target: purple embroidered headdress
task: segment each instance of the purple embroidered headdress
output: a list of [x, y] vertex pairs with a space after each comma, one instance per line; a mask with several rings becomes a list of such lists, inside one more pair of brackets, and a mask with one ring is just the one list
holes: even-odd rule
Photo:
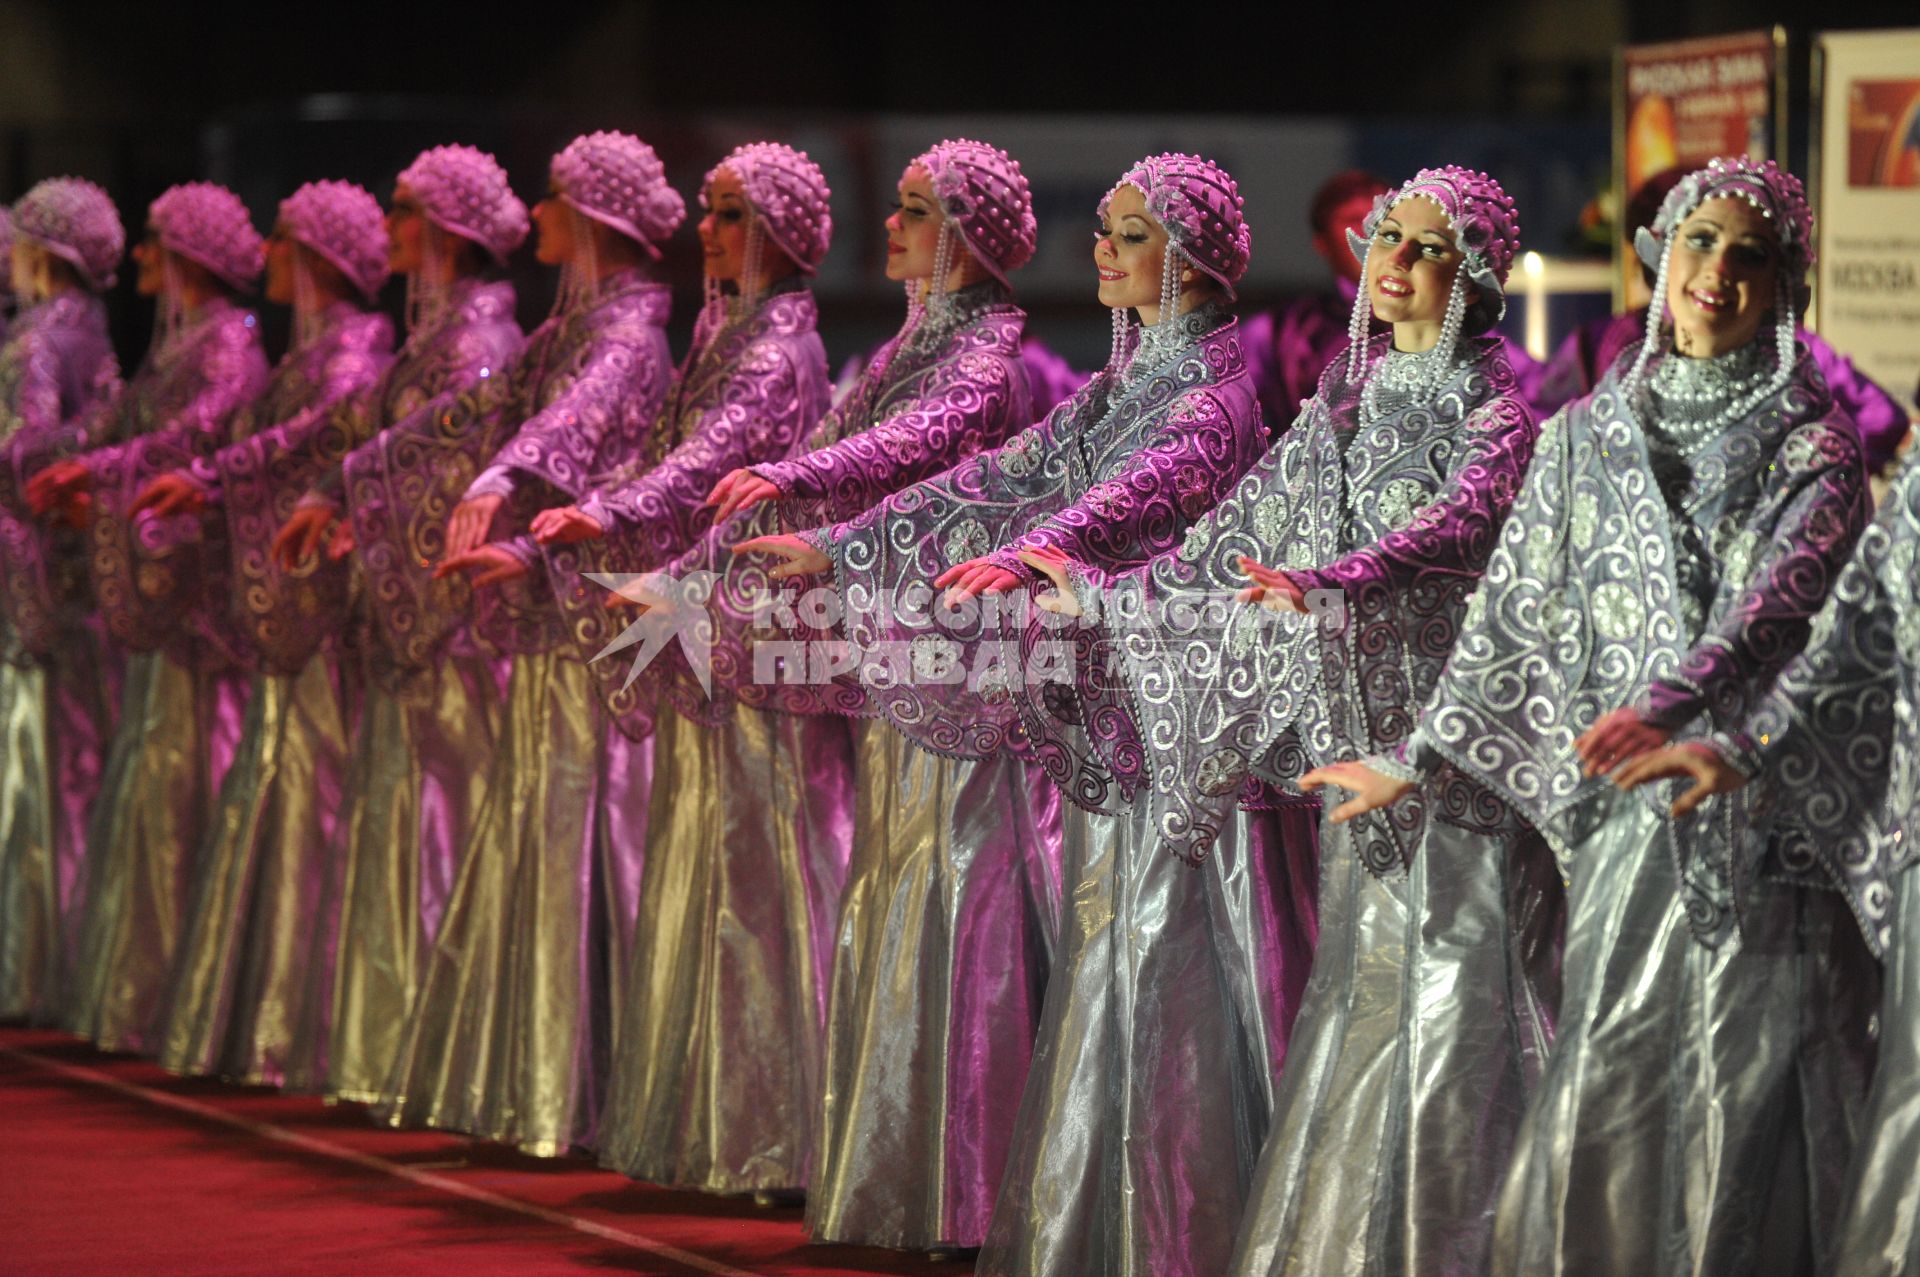
[[[1495, 179], [1483, 172], [1450, 165], [1420, 170], [1410, 181], [1376, 199], [1359, 235], [1348, 231], [1349, 246], [1362, 266], [1362, 282], [1349, 326], [1348, 380], [1358, 380], [1368, 347], [1366, 339], [1372, 317], [1371, 300], [1365, 283], [1368, 255], [1380, 223], [1396, 205], [1409, 198], [1423, 198], [1438, 206], [1449, 221], [1464, 259], [1453, 281], [1439, 339], [1427, 358], [1429, 388], [1438, 386], [1454, 363], [1455, 350], [1461, 335], [1478, 335], [1491, 329], [1505, 315], [1505, 280], [1520, 249], [1520, 233], [1516, 205]], [[1477, 288], [1480, 297], [1470, 303], [1467, 294]]]
[[1797, 318], [1810, 296], [1810, 274], [1815, 261], [1813, 214], [1799, 179], [1770, 160], [1758, 162], [1738, 156], [1712, 158], [1704, 168], [1687, 175], [1669, 192], [1651, 227], [1639, 230], [1634, 243], [1637, 255], [1656, 275], [1646, 337], [1636, 362], [1621, 385], [1628, 390], [1637, 385], [1660, 346], [1661, 327], [1667, 315], [1666, 298], [1674, 231], [1706, 201], [1718, 198], [1740, 198], [1757, 210], [1772, 225], [1778, 249], [1775, 294], [1775, 343], [1777, 363], [1773, 378], [1725, 409], [1726, 420], [1734, 420], [1787, 385], [1794, 369]]
[[[785, 253], [806, 276], [815, 275], [831, 241], [830, 191], [820, 168], [803, 152], [776, 142], [754, 142], [735, 148], [704, 176], [699, 199], [703, 208], [708, 207], [708, 192], [721, 170], [732, 172], [739, 180], [754, 220], [749, 232], [762, 234]], [[743, 294], [753, 291], [742, 285]], [[749, 266], [755, 255], [748, 253]]]
[[685, 217], [685, 203], [667, 182], [661, 162], [649, 144], [629, 134], [603, 130], [577, 138], [551, 160], [550, 175], [564, 201], [575, 210], [618, 231], [634, 240], [656, 261], [661, 255], [657, 244], [671, 236]]
[[926, 169], [945, 216], [935, 264], [935, 291], [941, 290], [951, 268], [949, 227], [957, 231], [974, 257], [1000, 283], [1007, 286], [1009, 274], [1031, 260], [1037, 236], [1029, 185], [1017, 162], [1000, 149], [969, 139], [942, 140], [910, 163]]
[[125, 248], [124, 230], [112, 201], [100, 186], [81, 178], [60, 177], [43, 180], [28, 191], [13, 207], [15, 237], [27, 240], [72, 264], [88, 288], [100, 292], [116, 282], [116, 270]]
[[162, 249], [200, 265], [230, 287], [243, 293], [252, 291], [264, 266], [264, 244], [242, 200], [229, 189], [212, 183], [190, 182], [168, 188], [148, 206], [148, 224]]
[[527, 208], [512, 190], [506, 173], [492, 155], [467, 145], [443, 145], [423, 151], [396, 179], [396, 185], [406, 186], [418, 201], [426, 218], [439, 229], [480, 245], [496, 264], [504, 265], [509, 255], [523, 243], [531, 227]]
[[[1129, 185], [1142, 193], [1149, 213], [1167, 232], [1170, 244], [1163, 258], [1158, 325], [1170, 334], [1177, 330], [1183, 264], [1190, 264], [1216, 281], [1229, 301], [1235, 297], [1234, 286], [1244, 274], [1250, 261], [1250, 231], [1244, 222], [1244, 201], [1232, 176], [1210, 160], [1182, 153], [1163, 153], [1138, 160], [1103, 197], [1096, 209], [1103, 219], [1116, 192]], [[1132, 347], [1132, 324], [1127, 310], [1113, 311], [1113, 341], [1108, 367], [1117, 370], [1123, 366]]]
[[377, 200], [361, 186], [343, 181], [316, 181], [301, 186], [279, 205], [279, 220], [295, 240], [330, 262], [370, 302], [374, 301], [389, 275], [384, 215]]

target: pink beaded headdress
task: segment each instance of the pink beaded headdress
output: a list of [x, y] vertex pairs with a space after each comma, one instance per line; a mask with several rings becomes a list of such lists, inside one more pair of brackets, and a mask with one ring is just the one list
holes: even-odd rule
[[426, 219], [442, 230], [480, 245], [496, 264], [504, 265], [509, 255], [525, 241], [530, 227], [528, 209], [512, 190], [506, 173], [492, 155], [467, 145], [444, 145], [425, 150], [397, 176], [396, 185], [405, 185], [418, 201]]
[[302, 186], [279, 204], [279, 220], [295, 240], [334, 265], [369, 302], [373, 301], [389, 276], [384, 216], [378, 201], [361, 186], [343, 181], [316, 181]]
[[170, 187], [149, 205], [147, 222], [162, 249], [200, 265], [237, 292], [252, 292], [264, 265], [264, 243], [240, 197], [225, 187], [205, 182], [189, 182]]
[[661, 255], [657, 244], [671, 236], [685, 217], [685, 203], [667, 182], [661, 162], [649, 144], [629, 134], [603, 130], [577, 138], [551, 160], [550, 175], [565, 202], [581, 214], [605, 224], [634, 240], [656, 261]]
[[[1774, 376], [1744, 401], [1754, 404], [1777, 392], [1789, 379], [1795, 362], [1797, 318], [1810, 296], [1809, 276], [1815, 261], [1813, 214], [1800, 180], [1771, 160], [1756, 162], [1742, 156], [1713, 158], [1706, 167], [1684, 176], [1669, 192], [1651, 226], [1637, 232], [1635, 252], [1656, 274], [1645, 342], [1623, 385], [1630, 388], [1638, 382], [1660, 343], [1675, 230], [1704, 203], [1715, 198], [1741, 198], [1759, 212], [1773, 228], [1777, 248], [1774, 339], [1777, 363]], [[1743, 408], [1729, 409], [1729, 417], [1739, 415]]]
[[15, 236], [33, 243], [72, 264], [86, 286], [96, 291], [111, 287], [116, 279], [116, 269], [125, 248], [124, 231], [113, 203], [101, 187], [82, 178], [57, 177], [40, 181], [13, 205]]
[[[1505, 315], [1505, 280], [1520, 249], [1520, 232], [1516, 206], [1497, 181], [1484, 172], [1451, 165], [1420, 170], [1410, 181], [1377, 197], [1360, 234], [1348, 231], [1349, 246], [1361, 264], [1363, 285], [1357, 294], [1349, 328], [1348, 379], [1358, 379], [1366, 357], [1368, 327], [1372, 317], [1371, 300], [1365, 285], [1368, 254], [1380, 224], [1395, 206], [1410, 198], [1423, 198], [1438, 206], [1447, 218], [1464, 259], [1454, 277], [1439, 338], [1430, 355], [1428, 385], [1435, 387], [1452, 363], [1460, 336], [1488, 332]], [[1479, 292], [1478, 300], [1468, 301], [1470, 288]]]
[[[791, 259], [803, 274], [814, 276], [831, 242], [830, 192], [823, 173], [806, 153], [776, 142], [754, 142], [737, 147], [723, 158], [703, 178], [699, 199], [703, 208], [708, 207], [708, 193], [717, 175], [724, 169], [737, 177], [753, 214], [753, 232], [761, 233]], [[753, 291], [743, 285], [742, 293]]]
[[[1029, 185], [1018, 163], [1001, 149], [970, 139], [943, 140], [910, 162], [927, 170], [947, 223], [955, 227], [973, 256], [1000, 284], [1009, 285], [1008, 275], [1031, 260], [1037, 236]], [[936, 289], [944, 282], [952, 262], [935, 260]]]
[[[1114, 194], [1124, 185], [1141, 190], [1149, 212], [1166, 230], [1178, 253], [1167, 256], [1184, 260], [1217, 281], [1229, 301], [1235, 297], [1234, 286], [1246, 272], [1250, 259], [1250, 232], [1243, 218], [1244, 201], [1232, 176], [1217, 165], [1199, 156], [1168, 152], [1139, 160], [1100, 201], [1099, 214], [1104, 216]], [[1169, 266], [1177, 292], [1178, 270]]]

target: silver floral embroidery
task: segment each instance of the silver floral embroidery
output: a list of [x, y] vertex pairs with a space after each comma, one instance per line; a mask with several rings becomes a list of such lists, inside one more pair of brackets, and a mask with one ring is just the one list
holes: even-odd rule
[[1011, 478], [1025, 478], [1038, 470], [1040, 461], [1037, 431], [1031, 428], [1005, 443], [995, 458], [1002, 472]]
[[1252, 523], [1255, 534], [1263, 544], [1271, 545], [1282, 540], [1285, 532], [1285, 521], [1289, 508], [1289, 502], [1286, 495], [1279, 493], [1269, 493], [1254, 504]]
[[1209, 514], [1199, 519], [1189, 527], [1177, 552], [1179, 557], [1184, 561], [1191, 562], [1197, 560], [1205, 551], [1212, 534], [1212, 516]]
[[949, 565], [958, 565], [986, 555], [992, 549], [989, 531], [983, 523], [976, 519], [967, 519], [954, 526], [950, 531], [944, 547]]
[[1645, 605], [1625, 584], [1607, 581], [1594, 590], [1591, 600], [1592, 618], [1596, 630], [1605, 636], [1616, 639], [1626, 639], [1638, 633], [1645, 621]]
[[1232, 792], [1239, 784], [1246, 771], [1245, 760], [1239, 751], [1230, 747], [1223, 747], [1205, 756], [1198, 765], [1198, 788], [1207, 796], [1220, 796]]
[[1419, 482], [1409, 479], [1397, 479], [1388, 483], [1380, 493], [1377, 503], [1378, 516], [1392, 530], [1402, 530], [1411, 523], [1417, 511], [1425, 502], [1429, 491]]
[[1598, 500], [1592, 493], [1579, 493], [1573, 500], [1571, 514], [1571, 534], [1576, 547], [1583, 552], [1591, 548], [1598, 523]]
[[953, 640], [940, 635], [921, 635], [910, 642], [910, 659], [914, 675], [918, 679], [928, 681], [943, 681], [961, 657], [959, 646]]

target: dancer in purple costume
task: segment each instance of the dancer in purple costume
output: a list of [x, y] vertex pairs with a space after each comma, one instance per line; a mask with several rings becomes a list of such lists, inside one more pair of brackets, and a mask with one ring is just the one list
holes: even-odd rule
[[129, 650], [119, 719], [88, 833], [86, 901], [68, 1024], [107, 1049], [151, 1050], [191, 885], [191, 864], [238, 737], [246, 683], [220, 646], [184, 640], [176, 626], [197, 580], [198, 519], [133, 519], [128, 508], [146, 479], [189, 463], [231, 439], [231, 418], [262, 392], [268, 373], [255, 314], [237, 303], [263, 269], [262, 242], [239, 198], [217, 185], [190, 182], [164, 192], [149, 208], [147, 239], [134, 249], [140, 293], [156, 298], [158, 321], [149, 351], [113, 412], [96, 419], [78, 442], [79, 456], [50, 464], [29, 483], [28, 495], [43, 511], [89, 503], [92, 591], [112, 640]]
[[[490, 276], [527, 237], [529, 215], [492, 155], [457, 145], [429, 148], [397, 177], [387, 220], [389, 267], [408, 280], [408, 338], [385, 376], [353, 403], [347, 423], [354, 451], [319, 477], [274, 541], [271, 558], [281, 574], [316, 580], [325, 570], [317, 558], [352, 559], [363, 586], [350, 626], [360, 643], [355, 670], [361, 696], [323, 904], [314, 920], [286, 1085], [368, 1102], [381, 1101], [433, 937], [455, 878], [461, 851], [482, 802], [501, 713], [503, 662], [481, 651], [464, 628], [465, 588], [433, 590], [423, 567], [442, 551], [445, 516], [487, 457], [472, 449], [472, 408], [486, 387], [505, 385], [526, 340], [516, 321], [513, 284]], [[418, 608], [445, 608], [416, 626]]]
[[643, 454], [665, 402], [672, 372], [664, 331], [671, 295], [646, 272], [685, 213], [650, 146], [627, 134], [604, 132], [579, 137], [552, 160], [549, 197], [534, 210], [540, 260], [564, 267], [556, 314], [533, 338], [505, 387], [480, 393], [475, 430], [492, 455], [449, 518], [439, 578], [471, 571], [477, 592], [475, 620], [481, 639], [512, 655], [503, 725], [492, 759], [485, 803], [477, 813], [388, 1087], [392, 1122], [451, 1127], [550, 1157], [591, 1141], [599, 1114], [619, 972], [612, 941], [635, 907], [623, 850], [602, 838], [597, 815], [605, 766], [605, 719], [541, 576], [527, 572], [540, 553], [527, 528], [535, 512], [586, 496], [599, 481]]
[[348, 182], [308, 182], [282, 202], [267, 250], [266, 299], [293, 307], [293, 345], [272, 371], [264, 393], [234, 420], [232, 442], [183, 472], [156, 477], [136, 498], [132, 510], [168, 517], [216, 506], [226, 534], [219, 547], [233, 567], [202, 548], [203, 594], [196, 604], [203, 631], [220, 634], [251, 674], [245, 721], [206, 836], [194, 856], [194, 890], [175, 962], [158, 1059], [169, 1070], [276, 1086], [284, 1082], [306, 970], [308, 928], [317, 922], [325, 893], [327, 852], [341, 802], [346, 740], [356, 692], [325, 641], [339, 630], [344, 608], [325, 580], [263, 572], [280, 502], [291, 503], [304, 488], [312, 455], [340, 449], [338, 414], [376, 382], [392, 358], [393, 327], [386, 315], [370, 310], [388, 276], [382, 210], [369, 192]]
[[83, 907], [86, 814], [95, 798], [108, 739], [116, 663], [84, 606], [84, 539], [75, 526], [35, 527], [20, 497], [21, 484], [37, 463], [72, 446], [86, 422], [119, 392], [118, 366], [107, 336], [103, 291], [118, 263], [122, 236], [119, 219], [103, 191], [79, 179], [55, 179], [38, 185], [20, 201], [21, 232], [14, 240], [11, 216], [0, 216], [1, 265], [21, 306], [0, 347], [0, 624], [0, 751], [9, 761], [0, 790], [0, 1018], [54, 1019], [59, 1014]]

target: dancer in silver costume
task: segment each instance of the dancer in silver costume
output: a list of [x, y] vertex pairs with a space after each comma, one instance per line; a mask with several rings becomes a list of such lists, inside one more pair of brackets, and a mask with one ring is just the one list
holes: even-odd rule
[[239, 734], [247, 680], [229, 663], [230, 650], [180, 627], [200, 583], [199, 519], [131, 518], [131, 501], [149, 479], [203, 457], [231, 439], [232, 417], [262, 392], [268, 372], [255, 314], [237, 303], [263, 268], [262, 242], [238, 196], [210, 183], [188, 183], [165, 191], [149, 208], [147, 240], [134, 249], [140, 293], [156, 298], [158, 318], [153, 342], [114, 413], [96, 423], [77, 458], [50, 464], [29, 483], [29, 497], [49, 511], [91, 492], [88, 535], [93, 595], [113, 642], [129, 649], [119, 719], [88, 833], [86, 902], [67, 1023], [106, 1049], [154, 1050], [168, 982], [192, 887], [192, 863]]
[[[1519, 248], [1513, 202], [1484, 173], [1430, 169], [1377, 199], [1352, 245], [1363, 283], [1349, 317], [1350, 345], [1324, 373], [1298, 419], [1228, 501], [1197, 522], [1178, 550], [1123, 576], [1065, 563], [1049, 570], [1080, 611], [1097, 600], [1105, 632], [1124, 652], [1126, 680], [1112, 685], [1094, 661], [1075, 667], [1088, 746], [1075, 785], [1114, 783], [1137, 793], [1157, 856], [1205, 864], [1250, 775], [1290, 783], [1313, 763], [1398, 744], [1412, 727], [1410, 710], [1433, 686], [1530, 456], [1536, 434], [1500, 338], [1486, 335], [1504, 310], [1504, 278]], [[1455, 859], [1463, 818], [1483, 825], [1493, 814], [1485, 795], [1458, 788], [1436, 806], [1322, 831], [1317, 952], [1298, 1021], [1292, 1026], [1273, 1122], [1233, 1263], [1240, 1272], [1475, 1272], [1483, 1269], [1499, 1175], [1546, 1045], [1552, 968], [1552, 883], [1528, 882], [1511, 839], [1464, 865]], [[1293, 629], [1230, 602], [1251, 573], [1250, 598], [1339, 608]], [[1392, 331], [1368, 336], [1376, 317]]]
[[478, 456], [470, 406], [486, 387], [505, 386], [524, 345], [511, 282], [490, 276], [527, 237], [529, 216], [495, 158], [468, 145], [426, 149], [397, 177], [387, 219], [389, 266], [408, 280], [407, 340], [389, 370], [351, 405], [344, 424], [349, 455], [309, 458], [327, 466], [276, 535], [262, 578], [316, 581], [347, 566], [318, 563], [350, 555], [363, 585], [349, 630], [356, 638], [360, 701], [324, 901], [311, 923], [306, 977], [286, 1085], [366, 1102], [380, 1101], [472, 821], [485, 797], [488, 767], [499, 726], [503, 662], [479, 650], [464, 627], [468, 591], [463, 581], [432, 583], [425, 569], [442, 549], [447, 514], [490, 453]]
[[1867, 956], [1838, 896], [1781, 882], [1742, 859], [1752, 800], [1738, 793], [1676, 819], [1655, 792], [1622, 795], [1602, 777], [1671, 740], [1737, 729], [1799, 648], [1866, 519], [1860, 444], [1793, 331], [1811, 260], [1812, 217], [1797, 180], [1771, 164], [1719, 159], [1678, 184], [1638, 249], [1659, 272], [1647, 340], [1549, 424], [1432, 702], [1398, 758], [1327, 768], [1327, 778], [1359, 793], [1341, 812], [1371, 809], [1448, 763], [1508, 801], [1548, 840], [1569, 884], [1564, 980], [1553, 1053], [1526, 1115], [1498, 1207], [1492, 1267], [1497, 1273], [1794, 1273], [1829, 1254], [1844, 1168], [1865, 1087], [1865, 1030], [1874, 988]]
[[480, 429], [493, 457], [447, 520], [446, 553], [434, 570], [443, 580], [470, 571], [476, 589], [474, 626], [482, 638], [512, 656], [504, 718], [490, 764], [486, 802], [477, 812], [388, 1086], [392, 1122], [447, 1127], [551, 1157], [592, 1141], [608, 1067], [611, 1004], [619, 975], [607, 942], [608, 928], [636, 906], [619, 888], [630, 879], [598, 829], [605, 722], [540, 575], [529, 571], [540, 555], [528, 529], [533, 515], [563, 499], [583, 499], [598, 480], [641, 456], [665, 402], [672, 371], [665, 332], [671, 291], [648, 274], [685, 212], [650, 145], [626, 133], [600, 132], [577, 138], [553, 158], [549, 196], [534, 211], [541, 260], [564, 268], [556, 315], [533, 338], [505, 387], [479, 396]]
[[[966, 758], [1027, 749], [1019, 714], [1021, 667], [1001, 660], [1021, 608], [968, 606], [976, 595], [1017, 590], [1037, 574], [1019, 555], [1050, 549], [1123, 571], [1175, 546], [1191, 521], [1218, 502], [1264, 447], [1265, 433], [1228, 302], [1248, 260], [1249, 240], [1233, 178], [1199, 157], [1160, 154], [1133, 166], [1103, 202], [1094, 258], [1116, 334], [1109, 366], [1046, 419], [993, 451], [897, 494], [869, 513], [775, 548], [795, 559], [786, 570], [833, 570], [871, 704], [920, 746]], [[981, 1272], [1219, 1272], [1270, 1104], [1272, 1069], [1268, 1023], [1289, 971], [1258, 970], [1250, 955], [1261, 945], [1256, 858], [1281, 854], [1272, 820], [1251, 816], [1211, 872], [1195, 874], [1170, 857], [1151, 857], [1135, 814], [1063, 813], [1063, 879], [1070, 897], [1030, 1068], [979, 1265]], [[909, 590], [946, 589], [957, 614], [914, 605]]]
[[103, 292], [118, 264], [124, 232], [106, 193], [85, 180], [65, 178], [40, 183], [19, 201], [20, 234], [14, 241], [10, 216], [0, 209], [0, 275], [14, 282], [0, 293], [21, 303], [10, 328], [0, 327], [0, 591], [0, 756], [7, 760], [0, 786], [0, 1018], [57, 1019], [74, 960], [73, 948], [84, 911], [86, 817], [95, 798], [107, 745], [118, 662], [85, 612], [84, 539], [75, 526], [36, 527], [21, 497], [21, 487], [37, 466], [74, 448], [88, 424], [120, 391], [118, 366], [108, 336]]
[[[821, 1192], [821, 1098], [829, 988], [846, 956], [837, 950], [835, 925], [860, 808], [857, 748], [844, 715], [854, 707], [814, 687], [770, 688], [753, 682], [754, 603], [769, 583], [764, 563], [729, 550], [754, 532], [859, 512], [892, 491], [997, 441], [1027, 422], [1028, 384], [1018, 353], [1024, 318], [988, 258], [1004, 273], [1018, 257], [1022, 229], [1004, 155], [976, 142], [943, 142], [909, 165], [900, 182], [900, 207], [888, 221], [888, 274], [907, 286], [907, 322], [828, 413], [782, 454], [726, 476], [713, 491], [716, 527], [673, 565], [673, 572], [715, 571], [712, 699], [682, 676], [649, 683], [662, 717], [660, 766], [702, 799], [655, 809], [623, 1057], [606, 1157], [628, 1174], [724, 1192]], [[979, 209], [941, 198], [931, 172], [977, 164]], [[742, 1067], [770, 1079], [766, 1098], [737, 1096], [728, 1077]], [[702, 955], [697, 963], [667, 959], [689, 948]], [[979, 212], [979, 242], [961, 229]]]
[[[232, 441], [190, 468], [151, 479], [130, 509], [168, 517], [213, 509], [219, 531], [202, 550], [202, 595], [194, 604], [207, 633], [221, 638], [252, 672], [245, 721], [206, 836], [194, 854], [194, 888], [174, 968], [157, 1058], [165, 1069], [273, 1085], [285, 1082], [307, 967], [307, 929], [318, 921], [327, 888], [328, 851], [342, 796], [346, 741], [357, 692], [327, 641], [345, 619], [342, 594], [326, 576], [276, 578], [259, 570], [277, 528], [276, 497], [291, 501], [304, 487], [307, 458], [335, 431], [334, 415], [376, 382], [392, 358], [393, 326], [386, 315], [369, 309], [388, 277], [382, 211], [370, 193], [348, 182], [308, 182], [282, 202], [267, 254], [266, 300], [292, 305], [294, 341], [258, 399], [234, 419]], [[216, 561], [214, 545], [233, 563]]]

